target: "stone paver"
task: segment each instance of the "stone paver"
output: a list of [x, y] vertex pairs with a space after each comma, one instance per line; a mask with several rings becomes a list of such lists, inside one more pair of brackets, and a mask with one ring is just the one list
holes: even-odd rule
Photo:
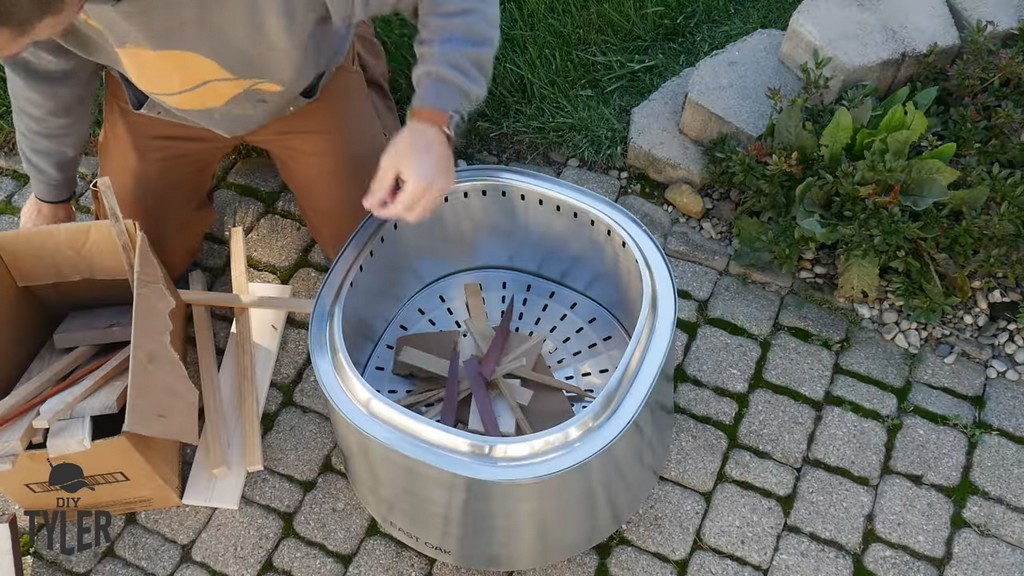
[[1024, 508], [1024, 447], [1004, 438], [990, 434], [985, 434], [975, 450], [969, 477], [977, 487], [998, 499], [1017, 508]]
[[762, 389], [750, 394], [748, 410], [741, 422], [738, 433], [738, 440], [741, 445], [761, 451], [780, 462], [796, 468], [802, 465], [811, 433], [814, 427], [815, 413], [814, 409], [807, 405], [769, 391]]
[[907, 400], [915, 406], [938, 415], [954, 419], [965, 425], [973, 424], [977, 417], [977, 409], [966, 401], [920, 383], [914, 382]]
[[685, 356], [685, 352], [689, 341], [689, 338], [687, 334], [681, 330], [676, 329], [674, 336], [671, 356], [670, 356], [673, 367], [678, 367], [682, 362]]
[[876, 485], [880, 477], [885, 457], [887, 434], [886, 428], [880, 423], [832, 406], [826, 406], [823, 410], [821, 419], [809, 449], [809, 456], [813, 459], [834, 467], [841, 468]]
[[285, 329], [278, 357], [272, 376], [272, 382], [276, 384], [295, 382], [304, 367], [310, 363], [310, 356], [308, 347], [309, 337], [307, 330], [289, 325]]
[[254, 502], [273, 508], [282, 512], [293, 512], [299, 507], [304, 495], [303, 489], [300, 485], [284, 476], [270, 470], [265, 469], [260, 471], [248, 473], [243, 491], [243, 497]]
[[289, 538], [280, 542], [272, 557], [273, 566], [297, 576], [339, 576], [345, 573], [344, 564], [318, 549], [295, 538]]
[[309, 253], [308, 258], [311, 264], [325, 269], [330, 267], [332, 262], [328, 260], [322, 249], [319, 245], [315, 245]]
[[688, 565], [686, 576], [762, 576], [762, 573], [748, 566], [739, 563], [727, 557], [705, 550], [696, 551]]
[[782, 508], [777, 502], [731, 484], [720, 484], [715, 490], [706, 516], [700, 530], [700, 537], [705, 545], [762, 568], [769, 568], [778, 537], [782, 530], [785, 520]]
[[332, 473], [321, 474], [313, 491], [307, 494], [294, 518], [294, 527], [297, 533], [304, 538], [322, 544], [338, 554], [351, 555], [355, 554], [371, 521], [371, 517], [359, 501], [346, 478]]
[[747, 391], [761, 352], [758, 342], [742, 337], [732, 335], [716, 327], [705, 325], [699, 328], [695, 339], [685, 359], [683, 366], [687, 374], [708, 386], [735, 393], [743, 393]]
[[699, 526], [707, 507], [705, 500], [698, 493], [666, 481], [660, 480], [637, 513], [630, 518], [622, 529], [623, 535], [635, 545], [649, 552], [655, 553], [674, 560], [683, 560], [689, 555]]
[[293, 399], [296, 404], [327, 416], [329, 408], [328, 401], [316, 379], [313, 368], [309, 367], [305, 371], [302, 379], [296, 388], [293, 394]]
[[[109, 556], [100, 561], [90, 573], [91, 576], [148, 576], [149, 573], [115, 556]], [[35, 576], [37, 573], [34, 569], [31, 574]]]
[[[763, 133], [772, 113], [772, 103], [767, 94], [770, 89], [777, 87], [786, 98], [793, 96], [801, 88], [800, 77], [779, 60], [778, 54], [785, 33], [777, 30], [758, 30], [705, 58], [696, 67], [683, 111], [680, 127], [681, 133], [706, 146], [722, 135], [734, 136], [744, 143], [751, 143]], [[744, 82], [735, 82], [736, 77], [744, 77]]]
[[864, 554], [863, 561], [866, 568], [875, 576], [939, 576], [938, 570], [932, 565], [912, 557], [906, 553], [877, 542], [870, 545]]
[[248, 256], [261, 265], [272, 267], [282, 271], [290, 269], [308, 247], [312, 239], [308, 230], [301, 223], [272, 214], [263, 217], [246, 239], [246, 247]]
[[904, 352], [898, 347], [887, 341], [877, 331], [859, 328], [850, 334], [850, 347], [839, 355], [838, 363], [842, 368], [878, 381], [893, 388], [902, 388], [905, 384], [910, 371], [909, 360]]
[[735, 481], [750, 484], [767, 491], [780, 497], [785, 497], [792, 493], [797, 477], [796, 471], [790, 467], [772, 460], [762, 459], [743, 449], [735, 449], [730, 453], [724, 469], [725, 475]]
[[963, 517], [972, 527], [988, 535], [995, 536], [1024, 550], [1024, 514], [1011, 510], [1004, 506], [977, 496], [970, 496], [962, 513]]
[[912, 75], [920, 69], [924, 55], [934, 43], [938, 46], [938, 64], [949, 63], [960, 42], [957, 28], [944, 0], [906, 0], [896, 3], [872, 1], [868, 2], [849, 2], [845, 0], [810, 0], [801, 4], [789, 20], [784, 42], [777, 53], [782, 61], [796, 73], [804, 63], [813, 64], [815, 54], [832, 59], [824, 72], [832, 79], [824, 95], [832, 99], [844, 89], [860, 82], [873, 81], [883, 93], [906, 83]]
[[630, 546], [619, 546], [613, 549], [607, 561], [609, 576], [676, 576], [677, 572], [675, 567], [646, 552]]
[[833, 366], [836, 358], [835, 353], [825, 348], [806, 343], [785, 332], [780, 332], [772, 338], [770, 349], [764, 369], [764, 377], [767, 382], [794, 390], [808, 398], [819, 402], [823, 400], [831, 382]]
[[728, 443], [728, 437], [717, 429], [680, 414], [676, 414], [672, 442], [662, 476], [699, 492], [708, 493], [713, 489]]
[[515, 571], [512, 576], [594, 576], [598, 566], [599, 560], [598, 555], [591, 550], [589, 550], [566, 560], [551, 565], [524, 571]]
[[643, 171], [653, 180], [668, 184], [678, 181], [686, 181], [697, 186], [703, 182], [706, 162], [704, 148], [679, 133], [678, 124], [693, 72], [691, 67], [665, 83], [646, 100], [631, 111], [626, 160], [629, 165]]
[[289, 191], [285, 191], [280, 196], [276, 203], [273, 205], [275, 210], [298, 220], [302, 220], [301, 210], [298, 204], [297, 199], [293, 192]]
[[1024, 438], [1024, 412], [1021, 408], [1024, 404], [1024, 385], [1018, 382], [1010, 382], [1004, 379], [1000, 378], [988, 382], [985, 389], [984, 408], [981, 413], [981, 420], [987, 424], [1020, 438]]
[[717, 394], [709, 389], [684, 382], [677, 384], [675, 394], [675, 402], [678, 407], [691, 414], [696, 416], [713, 420], [727, 425], [733, 423], [739, 406], [734, 400]]
[[846, 338], [848, 327], [847, 321], [839, 314], [816, 304], [814, 304], [795, 294], [789, 294], [784, 297], [778, 317], [778, 323], [783, 326], [803, 330], [832, 342], [838, 342]]
[[708, 305], [708, 313], [709, 317], [726, 321], [736, 325], [757, 337], [764, 337], [770, 334], [781, 303], [781, 296], [757, 285], [745, 282], [732, 276], [725, 276], [718, 281]]
[[13, 178], [6, 176], [0, 176], [0, 201], [5, 201], [7, 200], [16, 193], [20, 191], [24, 186], [21, 182]]
[[842, 400], [851, 402], [886, 417], [896, 416], [898, 409], [898, 400], [895, 395], [871, 385], [843, 375], [835, 375], [829, 393]]
[[156, 532], [179, 544], [184, 545], [194, 540], [205, 526], [213, 513], [213, 508], [186, 506], [182, 507], [143, 511], [135, 515], [139, 524]]
[[805, 466], [797, 485], [795, 502], [788, 519], [789, 524], [806, 533], [814, 535], [839, 545], [851, 552], [860, 553], [868, 516], [873, 508], [875, 495], [874, 490], [841, 477], [810, 466]]
[[853, 576], [853, 561], [849, 555], [816, 542], [803, 535], [787, 532], [780, 537], [778, 547], [767, 576]]
[[[306, 299], [314, 299], [316, 296], [325, 277], [325, 274], [311, 268], [302, 268], [295, 273], [289, 281], [289, 284], [292, 288], [291, 297]], [[307, 313], [292, 312], [291, 317], [299, 321], [308, 323], [311, 315]]]
[[964, 396], [976, 397], [981, 395], [984, 389], [986, 379], [984, 366], [960, 356], [953, 364], [948, 364], [931, 349], [925, 349], [918, 357], [918, 362], [911, 374], [912, 379], [935, 388], [945, 389]]
[[724, 243], [704, 238], [697, 229], [678, 221], [673, 226], [669, 233], [665, 251], [669, 256], [701, 264], [714, 269], [720, 272], [725, 270], [731, 257]]
[[430, 566], [428, 558], [419, 553], [392, 540], [381, 536], [374, 536], [365, 540], [359, 549], [346, 573], [349, 576], [375, 576], [387, 574], [389, 576], [424, 576], [429, 572]]
[[242, 499], [238, 510], [220, 509], [216, 510], [206, 527], [195, 542], [191, 550], [192, 558], [228, 576], [246, 576], [256, 573], [270, 555], [281, 536], [284, 523], [275, 513]]
[[256, 199], [240, 195], [232, 190], [220, 189], [213, 194], [213, 204], [215, 212], [215, 220], [211, 228], [210, 233], [224, 241], [228, 241], [231, 228], [235, 226], [242, 227], [247, 233], [252, 230], [256, 223], [267, 211], [266, 207]]
[[697, 301], [708, 301], [720, 276], [719, 272], [706, 266], [675, 258], [670, 258], [669, 262], [673, 272], [677, 290], [683, 291]]
[[908, 415], [903, 417], [903, 425], [898, 434], [893, 449], [889, 465], [892, 470], [912, 478], [919, 478], [922, 482], [933, 485], [952, 488], [959, 484], [967, 460], [968, 438], [958, 430], [936, 424], [915, 416]]
[[1018, 548], [994, 538], [982, 536], [970, 529], [964, 529], [957, 532], [953, 542], [952, 558], [942, 576], [1018, 576], [1024, 573], [1024, 549]]
[[138, 525], [128, 525], [115, 543], [114, 552], [124, 559], [158, 576], [170, 576], [180, 561], [182, 554], [181, 547], [167, 539]]
[[19, 218], [12, 215], [4, 214], [0, 216], [0, 232], [12, 231], [18, 229], [20, 222]]
[[319, 473], [324, 461], [334, 446], [334, 437], [330, 422], [322, 415], [292, 406], [283, 409], [276, 419], [273, 429], [263, 438], [265, 467], [303, 481], [314, 480]]
[[624, 195], [617, 200], [618, 204], [634, 215], [659, 243], [659, 245], [664, 246], [672, 226], [672, 222], [670, 214], [657, 205], [637, 195]]
[[933, 488], [917, 486], [905, 478], [889, 474], [883, 478], [878, 486], [873, 518], [873, 526], [877, 535], [888, 542], [906, 547], [922, 555], [940, 559], [945, 553], [945, 543], [951, 529], [951, 519], [953, 512], [953, 505], [951, 501]]
[[279, 191], [284, 184], [273, 162], [267, 158], [247, 158], [239, 161], [230, 171], [227, 176], [228, 182], [250, 187], [265, 192], [272, 192]]
[[677, 315], [678, 319], [691, 323], [695, 323], [699, 321], [699, 303], [695, 301], [682, 298], [677, 298]]
[[562, 172], [560, 176], [561, 179], [591, 191], [604, 197], [614, 202], [618, 198], [621, 185], [619, 179], [606, 174], [593, 172], [579, 167], [566, 167]]
[[[107, 553], [116, 542], [125, 527], [125, 517], [121, 515], [113, 515], [108, 533], [113, 542], [103, 542], [101, 546], [94, 547], [89, 550], [69, 555], [60, 554], [58, 540], [61, 536], [59, 525], [54, 535], [54, 550], [49, 549], [45, 533], [39, 533], [35, 546], [37, 554], [47, 561], [69, 571], [77, 573], [89, 573], [98, 563], [103, 555]], [[77, 542], [78, 536], [77, 523], [69, 521], [66, 525], [66, 543]], [[93, 535], [92, 523], [87, 523], [90, 539]]]

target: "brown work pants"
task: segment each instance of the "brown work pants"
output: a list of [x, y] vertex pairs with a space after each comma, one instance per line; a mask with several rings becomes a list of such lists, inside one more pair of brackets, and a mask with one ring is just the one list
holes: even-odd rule
[[[205, 129], [134, 113], [121, 84], [108, 73], [104, 101], [104, 121], [99, 141], [99, 176], [109, 177], [123, 216], [138, 222], [171, 277], [177, 280], [197, 258], [205, 235], [215, 220], [212, 195], [216, 173], [223, 157], [242, 142], [268, 151], [287, 187], [294, 193], [301, 213], [314, 239], [332, 261], [367, 213], [361, 204], [388, 138], [401, 126], [388, 86], [388, 73], [385, 55], [369, 22], [359, 25], [352, 52], [321, 89], [318, 98], [289, 115], [277, 119], [243, 137], [227, 138]], [[100, 202], [96, 202], [98, 219], [107, 217]]]

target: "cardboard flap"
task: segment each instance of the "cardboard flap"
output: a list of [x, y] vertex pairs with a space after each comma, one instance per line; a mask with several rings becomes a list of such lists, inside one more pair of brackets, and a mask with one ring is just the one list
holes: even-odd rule
[[[0, 235], [0, 254], [17, 284], [22, 287], [71, 282], [79, 280], [107, 280], [128, 279], [128, 274], [120, 257], [121, 252], [113, 230], [108, 221], [88, 221], [16, 230]], [[135, 226], [133, 222], [129, 226], [129, 238], [135, 231]], [[40, 259], [45, 260], [45, 265], [40, 265]]]
[[199, 393], [187, 374], [177, 341], [180, 336], [185, 306], [167, 273], [155, 255], [144, 233], [138, 234], [135, 268], [135, 291], [126, 416], [123, 430], [143, 436], [173, 440], [195, 445], [199, 440], [198, 412], [199, 408]]

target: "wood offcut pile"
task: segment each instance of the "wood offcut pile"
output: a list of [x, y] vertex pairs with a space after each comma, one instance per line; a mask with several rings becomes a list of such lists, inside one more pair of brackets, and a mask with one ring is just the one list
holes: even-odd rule
[[469, 315], [465, 323], [468, 337], [458, 330], [430, 332], [405, 335], [397, 340], [393, 374], [416, 379], [419, 387], [397, 403], [430, 419], [439, 417], [442, 424], [489, 436], [517, 436], [552, 428], [574, 416], [570, 396], [581, 400], [593, 398], [593, 394], [571, 384], [554, 378], [541, 353], [546, 341], [543, 336], [528, 337], [510, 329], [514, 310], [514, 299], [510, 300], [496, 326], [492, 326], [486, 314], [482, 292], [479, 284], [472, 283], [464, 285]]

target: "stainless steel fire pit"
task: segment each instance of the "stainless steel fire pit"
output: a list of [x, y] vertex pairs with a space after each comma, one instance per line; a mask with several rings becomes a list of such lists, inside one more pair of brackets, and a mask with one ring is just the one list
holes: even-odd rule
[[[631, 518], [654, 488], [671, 439], [673, 404], [671, 352], [676, 320], [676, 292], [670, 267], [659, 246], [638, 220], [614, 202], [563, 181], [520, 169], [473, 167], [458, 170], [456, 186], [430, 220], [413, 226], [367, 218], [333, 264], [316, 299], [310, 322], [310, 348], [314, 371], [331, 405], [331, 417], [352, 488], [381, 528], [418, 551], [446, 562], [480, 570], [524, 570], [560, 561], [600, 543]], [[415, 383], [391, 373], [396, 339], [404, 334], [461, 329], [468, 315], [463, 284], [480, 283], [490, 318], [499, 318], [507, 298], [516, 298], [513, 331], [549, 335], [543, 356], [555, 377], [594, 392], [594, 400], [573, 400], [573, 417], [562, 424], [523, 436], [491, 437], [443, 425], [395, 403], [415, 389]]]

